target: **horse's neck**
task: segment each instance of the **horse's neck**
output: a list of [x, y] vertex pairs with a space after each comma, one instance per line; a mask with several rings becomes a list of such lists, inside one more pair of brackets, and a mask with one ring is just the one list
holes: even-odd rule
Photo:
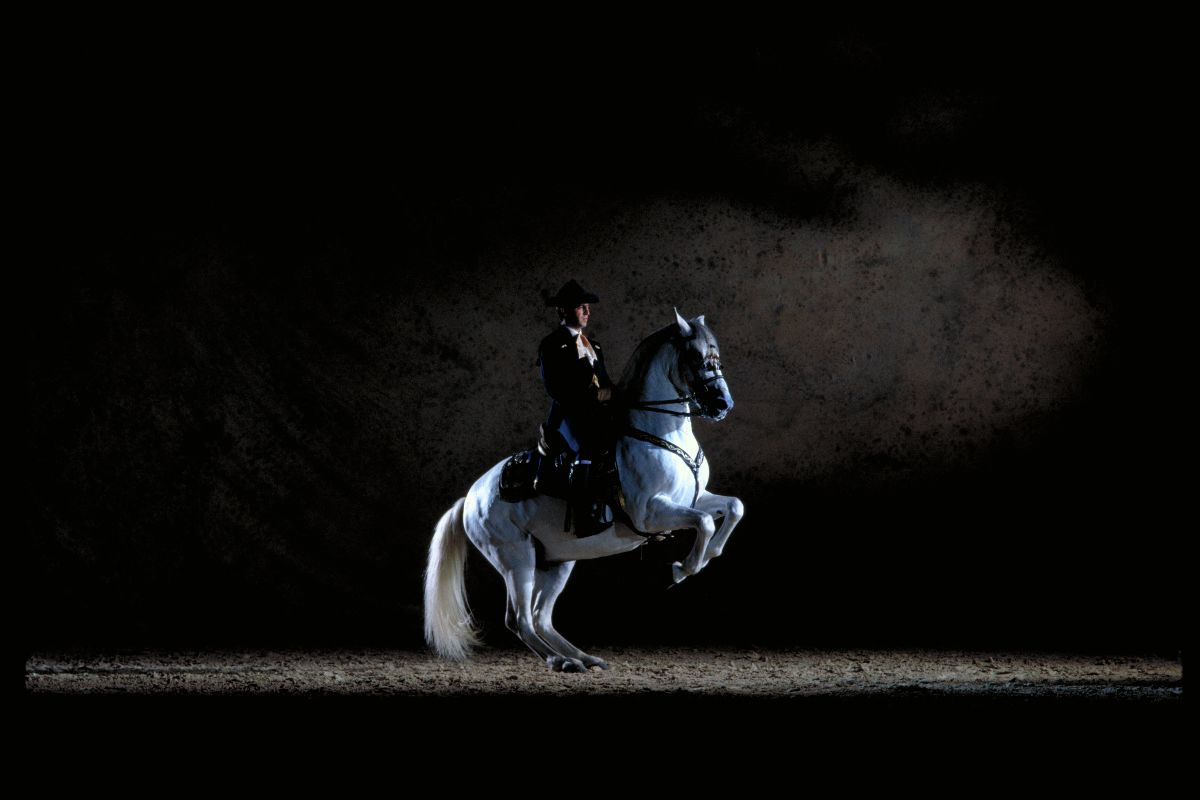
[[[691, 421], [689, 417], [632, 408], [629, 412], [629, 423], [631, 427], [650, 433], [676, 444], [680, 444], [691, 439]], [[668, 376], [669, 361], [664, 348], [651, 362], [640, 388], [633, 399], [634, 403], [665, 400], [681, 396], [681, 392], [672, 384]], [[688, 402], [655, 405], [654, 408], [685, 413], [689, 410]]]

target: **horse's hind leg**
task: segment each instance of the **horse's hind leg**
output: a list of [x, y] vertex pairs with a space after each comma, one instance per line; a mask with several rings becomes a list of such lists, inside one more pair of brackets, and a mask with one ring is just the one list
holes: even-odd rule
[[568, 655], [582, 662], [584, 666], [589, 668], [595, 666], [605, 670], [610, 667], [604, 660], [586, 653], [569, 642], [554, 629], [552, 619], [555, 602], [562, 591], [572, 571], [575, 562], [570, 561], [550, 565], [535, 572], [534, 598], [534, 623], [535, 629], [540, 638], [561, 654]]
[[586, 667], [581, 660], [567, 653], [558, 652], [554, 646], [541, 638], [535, 627], [532, 607], [535, 581], [534, 552], [532, 545], [528, 545], [528, 552], [515, 552], [513, 548], [506, 548], [503, 573], [508, 593], [508, 610], [506, 614], [506, 624], [520, 639], [555, 671], [585, 671]]

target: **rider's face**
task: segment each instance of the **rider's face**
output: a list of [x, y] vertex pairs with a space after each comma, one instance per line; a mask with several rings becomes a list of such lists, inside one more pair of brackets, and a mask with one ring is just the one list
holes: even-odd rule
[[574, 327], [583, 328], [587, 326], [590, 315], [590, 305], [586, 303], [576, 307], [569, 312], [568, 322]]

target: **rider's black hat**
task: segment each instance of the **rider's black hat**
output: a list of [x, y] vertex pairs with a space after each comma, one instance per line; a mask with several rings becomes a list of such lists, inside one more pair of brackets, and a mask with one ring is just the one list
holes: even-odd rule
[[543, 296], [547, 305], [562, 308], [574, 308], [585, 303], [595, 303], [599, 302], [598, 296], [584, 289], [579, 283], [572, 279], [561, 288], [558, 293], [551, 296], [543, 290]]

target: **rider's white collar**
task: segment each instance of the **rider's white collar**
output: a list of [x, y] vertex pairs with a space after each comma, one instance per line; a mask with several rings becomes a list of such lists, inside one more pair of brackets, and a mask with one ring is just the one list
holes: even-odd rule
[[578, 358], [588, 358], [590, 363], [594, 364], [597, 360], [597, 356], [589, 341], [587, 346], [584, 345], [584, 337], [581, 336], [582, 328], [575, 328], [569, 325], [565, 321], [561, 324], [575, 337], [575, 342], [577, 346]]

